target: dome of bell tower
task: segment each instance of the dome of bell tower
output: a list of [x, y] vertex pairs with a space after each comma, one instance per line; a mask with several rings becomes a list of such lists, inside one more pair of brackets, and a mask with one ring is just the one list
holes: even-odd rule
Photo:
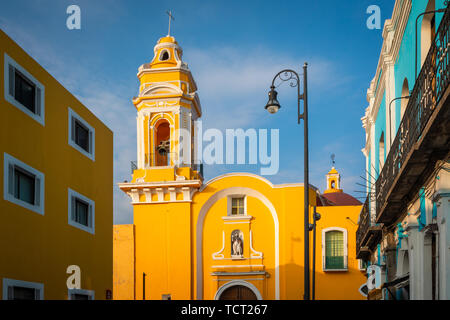
[[150, 64], [150, 69], [166, 68], [175, 67], [179, 67], [183, 65], [182, 59], [182, 55], [183, 51], [173, 36], [166, 36], [161, 38], [160, 38], [154, 48], [154, 55], [153, 59]]

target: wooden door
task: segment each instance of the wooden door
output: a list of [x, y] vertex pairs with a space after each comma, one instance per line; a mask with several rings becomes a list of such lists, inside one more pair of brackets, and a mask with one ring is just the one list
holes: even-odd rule
[[220, 300], [257, 300], [257, 298], [254, 292], [250, 289], [244, 286], [238, 285], [229, 288], [224, 291], [221, 295], [219, 299]]

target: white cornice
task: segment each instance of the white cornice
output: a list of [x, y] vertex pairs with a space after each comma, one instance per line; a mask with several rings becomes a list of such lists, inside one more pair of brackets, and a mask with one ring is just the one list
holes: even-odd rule
[[[261, 181], [262, 181], [268, 185], [272, 188], [279, 188], [298, 187], [302, 187], [305, 185], [302, 183], [295, 183], [283, 184], [275, 185], [270, 182], [270, 181], [263, 177], [255, 174], [249, 173], [227, 173], [214, 178], [206, 182], [202, 187], [200, 191], [204, 190], [206, 187], [217, 181], [228, 178], [233, 177], [246, 177], [255, 178]], [[309, 185], [310, 189], [312, 189], [317, 192], [319, 192], [318, 188], [310, 184]]]
[[154, 188], [160, 188], [165, 187], [163, 188], [174, 187], [193, 187], [197, 188], [202, 184], [202, 180], [185, 180], [183, 181], [165, 181], [155, 182], [133, 183], [118, 183], [119, 188], [123, 190], [138, 189], [149, 188], [153, 189]]

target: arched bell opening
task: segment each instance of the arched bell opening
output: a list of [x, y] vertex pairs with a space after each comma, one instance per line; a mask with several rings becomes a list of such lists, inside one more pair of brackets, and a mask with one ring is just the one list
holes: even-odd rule
[[171, 150], [170, 141], [170, 125], [167, 120], [163, 119], [156, 124], [155, 129], [155, 150], [154, 157], [156, 166], [170, 166], [170, 148]]

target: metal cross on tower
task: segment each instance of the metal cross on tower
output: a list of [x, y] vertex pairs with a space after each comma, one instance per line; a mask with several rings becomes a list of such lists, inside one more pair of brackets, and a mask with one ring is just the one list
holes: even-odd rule
[[173, 20], [175, 20], [173, 16], [171, 11], [170, 10], [165, 12], [168, 14], [169, 18], [168, 34], [169, 37], [170, 35], [171, 20], [175, 21]]

